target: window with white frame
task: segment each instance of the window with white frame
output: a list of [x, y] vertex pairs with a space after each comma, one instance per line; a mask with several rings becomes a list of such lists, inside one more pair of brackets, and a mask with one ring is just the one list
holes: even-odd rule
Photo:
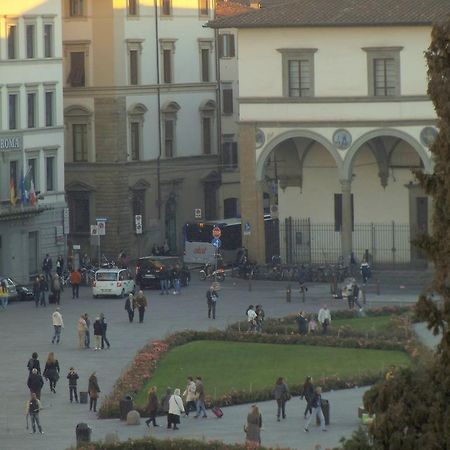
[[202, 16], [208, 16], [209, 14], [210, 7], [209, 2], [209, 0], [199, 0], [199, 15]]
[[127, 10], [128, 16], [138, 16], [139, 12], [139, 1], [137, 0], [127, 0]]
[[234, 136], [230, 136], [229, 138], [224, 137], [224, 140], [222, 144], [222, 168], [225, 170], [234, 170], [238, 168], [238, 143], [234, 140]]
[[129, 81], [129, 85], [139, 85], [141, 82], [141, 64], [140, 59], [142, 51], [142, 44], [143, 40], [127, 40], [128, 63]]
[[172, 0], [161, 0], [160, 11], [161, 16], [171, 16], [172, 14]]
[[400, 53], [403, 47], [370, 47], [362, 49], [367, 53], [368, 81], [368, 95], [385, 97], [394, 96], [399, 96], [401, 93], [400, 78]]
[[168, 102], [161, 110], [161, 118], [163, 127], [164, 147], [164, 156], [167, 158], [173, 158], [176, 154], [176, 124], [177, 116], [180, 106], [175, 102]]
[[211, 81], [211, 56], [212, 44], [213, 46], [212, 40], [204, 39], [198, 39], [199, 48], [200, 70], [200, 78], [202, 82], [207, 82]]
[[84, 0], [69, 0], [69, 16], [72, 17], [83, 17], [85, 14], [84, 8], [85, 8]]
[[54, 27], [53, 23], [44, 23], [43, 25], [43, 29], [44, 51], [44, 57], [46, 58], [50, 58], [54, 56]]
[[19, 128], [19, 92], [10, 92], [8, 95], [8, 128], [11, 130], [15, 130]]
[[33, 23], [27, 23], [26, 26], [26, 57], [27, 59], [31, 59], [36, 57], [36, 25]]
[[27, 127], [30, 128], [36, 128], [37, 124], [37, 92], [36, 92], [30, 91], [32, 92], [27, 92]]
[[174, 67], [174, 61], [175, 45], [176, 39], [160, 39], [160, 46], [162, 58], [162, 72], [161, 76], [162, 76], [163, 83], [173, 83]]
[[45, 126], [47, 127], [51, 127], [55, 125], [55, 111], [54, 113], [55, 105], [55, 92], [52, 88], [52, 90], [45, 90], [44, 96], [45, 98]]
[[46, 156], [45, 159], [46, 181], [46, 191], [49, 192], [56, 190], [55, 181], [56, 166], [55, 162], [56, 160], [55, 156], [51, 155], [53, 156]]
[[309, 97], [314, 96], [314, 55], [317, 49], [278, 49], [282, 56], [282, 69], [283, 91], [283, 95], [289, 97]]
[[214, 117], [216, 106], [214, 100], [208, 100], [201, 105], [199, 109], [200, 111], [201, 122], [202, 140], [202, 153], [206, 155], [213, 153], [214, 146], [213, 131], [214, 121]]
[[18, 28], [16, 23], [11, 23], [7, 25], [7, 53], [8, 59], [17, 59], [18, 57]]
[[230, 58], [235, 56], [235, 39], [234, 34], [230, 33], [224, 33], [219, 35], [218, 39], [219, 53], [219, 58]]

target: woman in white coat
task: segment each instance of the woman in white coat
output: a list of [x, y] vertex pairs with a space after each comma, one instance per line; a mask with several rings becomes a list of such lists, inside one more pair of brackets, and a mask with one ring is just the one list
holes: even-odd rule
[[167, 428], [171, 429], [173, 423], [173, 429], [176, 430], [180, 429], [176, 426], [180, 423], [180, 419], [181, 413], [185, 413], [183, 402], [180, 396], [180, 389], [174, 389], [174, 394], [170, 397], [169, 402], [169, 410], [168, 417]]

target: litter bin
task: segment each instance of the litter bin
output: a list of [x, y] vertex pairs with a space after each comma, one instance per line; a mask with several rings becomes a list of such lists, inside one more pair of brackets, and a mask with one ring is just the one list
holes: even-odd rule
[[88, 402], [88, 392], [84, 391], [80, 391], [79, 393], [80, 401], [81, 404], [87, 404]]
[[78, 423], [76, 426], [76, 438], [77, 446], [81, 444], [88, 443], [90, 443], [91, 435], [91, 428], [85, 423]]
[[[327, 425], [327, 427], [330, 423], [330, 408], [329, 401], [326, 399], [322, 399], [321, 402], [321, 407], [325, 420], [325, 425]], [[319, 425], [320, 425], [320, 421], [319, 417], [316, 417], [316, 424]]]
[[127, 395], [121, 400], [119, 405], [120, 409], [120, 420], [124, 421], [127, 419], [127, 415], [129, 411], [133, 410], [133, 398], [129, 395]]

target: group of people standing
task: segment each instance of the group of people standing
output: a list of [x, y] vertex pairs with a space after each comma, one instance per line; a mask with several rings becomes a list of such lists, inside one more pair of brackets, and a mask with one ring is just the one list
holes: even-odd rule
[[[200, 417], [207, 418], [205, 402], [205, 392], [203, 382], [201, 377], [197, 376], [195, 380], [190, 375], [187, 379], [187, 384], [182, 396], [179, 388], [172, 390], [169, 386], [164, 395], [159, 402], [157, 395], [157, 388], [154, 386], [149, 389], [148, 394], [148, 407], [149, 417], [145, 422], [148, 428], [151, 422], [156, 428], [160, 425], [156, 423], [156, 418], [157, 414], [160, 409], [167, 415], [167, 429], [179, 430], [181, 414], [188, 416], [192, 412], [197, 413], [193, 416], [196, 418]], [[182, 397], [186, 398], [184, 403]]]
[[[30, 393], [30, 397], [26, 404], [27, 426], [28, 429], [28, 417], [31, 421], [32, 433], [36, 433], [36, 429], [43, 435], [42, 427], [40, 423], [39, 414], [42, 408], [41, 401], [41, 392], [44, 386], [44, 379], [48, 380], [50, 391], [56, 395], [56, 386], [60, 376], [61, 370], [59, 362], [53, 351], [49, 353], [43, 372], [41, 374], [41, 367], [37, 352], [33, 352], [27, 364], [28, 373], [27, 385]], [[96, 412], [97, 400], [100, 390], [95, 372], [89, 377], [88, 387], [88, 391], [90, 399], [90, 410]], [[66, 377], [68, 380], [70, 402], [79, 402], [77, 389], [77, 385], [79, 377], [74, 368], [70, 367], [69, 371]]]
[[246, 316], [248, 324], [248, 332], [255, 333], [262, 332], [265, 315], [262, 305], [257, 305], [255, 306], [250, 304], [246, 311]]

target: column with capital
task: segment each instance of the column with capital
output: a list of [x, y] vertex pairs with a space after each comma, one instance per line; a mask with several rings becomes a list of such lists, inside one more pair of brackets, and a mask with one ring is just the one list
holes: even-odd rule
[[352, 212], [351, 189], [351, 181], [346, 179], [342, 180], [341, 178], [340, 182], [341, 186], [342, 200], [342, 215], [341, 238], [341, 253], [345, 261], [347, 261], [352, 251]]
[[239, 139], [240, 156], [239, 156], [240, 164], [241, 213], [242, 221], [242, 242], [249, 252], [249, 258], [260, 264], [265, 264], [265, 235], [264, 220], [263, 197], [263, 190], [261, 181], [256, 179], [256, 164], [255, 125], [251, 124], [240, 124]]

